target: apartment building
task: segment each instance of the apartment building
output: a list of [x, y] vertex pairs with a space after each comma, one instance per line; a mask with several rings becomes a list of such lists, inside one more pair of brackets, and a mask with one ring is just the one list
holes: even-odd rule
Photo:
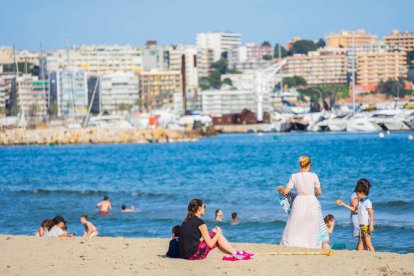
[[257, 107], [257, 99], [256, 95], [253, 90], [221, 90], [208, 90], [202, 91], [202, 109], [203, 113], [213, 115], [219, 115], [228, 114], [239, 113], [246, 108], [256, 113]]
[[213, 52], [213, 62], [218, 61], [221, 57], [223, 53], [228, 51], [235, 46], [239, 46], [241, 43], [241, 35], [236, 33], [224, 32], [206, 32], [204, 33], [198, 33], [196, 37], [196, 43], [198, 48], [203, 49], [211, 49]]
[[214, 52], [212, 49], [204, 48], [198, 48], [197, 56], [197, 60], [198, 76], [201, 77], [205, 77], [209, 76], [212, 71], [211, 65], [214, 63]]
[[384, 36], [384, 40], [387, 45], [395, 46], [399, 46], [403, 47], [404, 51], [414, 51], [414, 32], [401, 32], [398, 30], [393, 30], [391, 34], [392, 35]]
[[386, 81], [390, 79], [407, 78], [408, 73], [406, 57], [406, 53], [401, 46], [394, 46], [379, 44], [376, 45], [361, 47], [355, 49], [356, 61], [356, 83], [361, 86], [362, 86], [364, 91], [371, 91], [376, 89], [378, 84], [382, 81]]
[[299, 54], [287, 58], [287, 62], [283, 72], [290, 76], [301, 76], [307, 81], [308, 85], [314, 85], [343, 84], [347, 83], [347, 56], [341, 53], [335, 54], [324, 54], [316, 51], [314, 52], [310, 52], [306, 55]]
[[239, 70], [256, 69], [263, 68], [271, 65], [271, 60], [273, 56], [273, 51], [271, 46], [264, 46], [256, 45], [253, 43], [248, 43], [245, 45], [235, 46], [229, 50], [227, 56], [229, 69]]
[[168, 71], [170, 68], [170, 51], [172, 50], [172, 46], [168, 45], [157, 45], [156, 41], [148, 41], [145, 46], [141, 47], [140, 50], [142, 54], [142, 67], [143, 71], [147, 72], [156, 69], [162, 71]]
[[58, 71], [67, 68], [81, 68], [86, 71], [89, 76], [98, 76], [116, 71], [127, 72], [132, 72], [139, 73], [142, 69], [142, 62], [141, 49], [133, 47], [129, 45], [84, 45], [80, 46], [75, 46], [67, 50], [62, 49], [47, 53], [47, 63], [49, 71]]
[[141, 87], [140, 88], [140, 97], [144, 107], [149, 111], [156, 109], [169, 108], [174, 110], [174, 93], [182, 93], [182, 78], [180, 72], [172, 71], [158, 71], [154, 70], [149, 72], [143, 72], [139, 75]]
[[33, 76], [29, 74], [25, 74], [25, 75], [17, 77], [16, 81], [17, 85], [17, 103], [20, 108], [20, 111], [26, 116], [38, 118], [42, 119], [46, 118], [48, 110], [48, 92], [49, 82], [46, 80], [39, 80], [38, 76]]
[[58, 117], [82, 117], [86, 115], [88, 104], [88, 95], [87, 76], [86, 72], [82, 69], [75, 68], [77, 69], [71, 69], [59, 71], [56, 74], [56, 93], [57, 113]]
[[108, 114], [113, 115], [117, 114], [121, 114], [128, 110], [136, 103], [139, 98], [139, 80], [138, 75], [132, 72], [116, 72], [114, 73], [106, 74], [101, 76], [99, 84], [99, 89], [100, 93], [99, 98], [99, 107], [100, 113]]
[[360, 29], [354, 32], [346, 31], [342, 31], [337, 34], [329, 34], [326, 38], [326, 44], [328, 47], [339, 48], [349, 48], [353, 46], [357, 47], [362, 46], [371, 45], [376, 43], [377, 36], [367, 33], [364, 29]]

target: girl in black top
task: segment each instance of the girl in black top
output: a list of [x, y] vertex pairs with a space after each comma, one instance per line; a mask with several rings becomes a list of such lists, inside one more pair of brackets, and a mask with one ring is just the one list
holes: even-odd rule
[[234, 249], [228, 242], [224, 236], [220, 227], [216, 226], [213, 230], [209, 232], [206, 224], [200, 217], [204, 215], [206, 207], [200, 199], [192, 199], [188, 206], [188, 214], [181, 227], [179, 243], [179, 247], [180, 257], [189, 260], [198, 260], [205, 259], [209, 252], [213, 249], [217, 247], [223, 252], [227, 254], [231, 254], [231, 257], [240, 260], [245, 259], [249, 259], [255, 255], [245, 252], [241, 252]]

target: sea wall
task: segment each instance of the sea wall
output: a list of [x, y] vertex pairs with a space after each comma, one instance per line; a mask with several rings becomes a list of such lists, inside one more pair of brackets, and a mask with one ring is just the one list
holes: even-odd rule
[[117, 143], [155, 143], [178, 142], [191, 142], [198, 141], [201, 135], [195, 131], [182, 131], [159, 129], [161, 128], [144, 130], [122, 129], [96, 128], [83, 128], [77, 129], [55, 128], [48, 128], [44, 129], [31, 129], [27, 130], [21, 129], [13, 129], [0, 132], [0, 145], [40, 145], [57, 144], [61, 145], [70, 144], [94, 144]]

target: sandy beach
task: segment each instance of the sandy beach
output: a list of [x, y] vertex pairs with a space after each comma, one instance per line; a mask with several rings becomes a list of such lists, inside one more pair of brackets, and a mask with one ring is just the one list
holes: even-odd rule
[[[233, 262], [221, 261], [223, 254], [216, 249], [204, 261], [192, 261], [164, 258], [169, 239], [114, 238], [104, 237], [92, 238], [87, 240], [79, 238], [66, 239], [58, 238], [39, 238], [23, 236], [0, 235], [0, 275], [78, 275], [82, 274], [95, 275], [130, 275], [134, 274], [147, 275], [245, 275], [249, 274], [264, 275], [347, 275], [355, 274], [364, 275], [414, 275], [414, 254], [376, 253], [349, 251], [345, 250], [335, 251], [333, 256], [293, 256], [257, 255], [253, 260]], [[244, 249], [257, 253], [311, 251], [297, 248], [287, 248], [279, 245], [259, 244], [234, 244], [237, 248]]]

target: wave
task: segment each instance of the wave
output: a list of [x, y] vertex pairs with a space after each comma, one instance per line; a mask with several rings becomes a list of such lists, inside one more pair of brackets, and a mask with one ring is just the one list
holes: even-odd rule
[[396, 201], [380, 202], [374, 202], [373, 205], [374, 209], [377, 208], [382, 208], [387, 209], [385, 208], [396, 209], [404, 210], [406, 209], [413, 208], [414, 204], [414, 201], [408, 201], [394, 200]]

